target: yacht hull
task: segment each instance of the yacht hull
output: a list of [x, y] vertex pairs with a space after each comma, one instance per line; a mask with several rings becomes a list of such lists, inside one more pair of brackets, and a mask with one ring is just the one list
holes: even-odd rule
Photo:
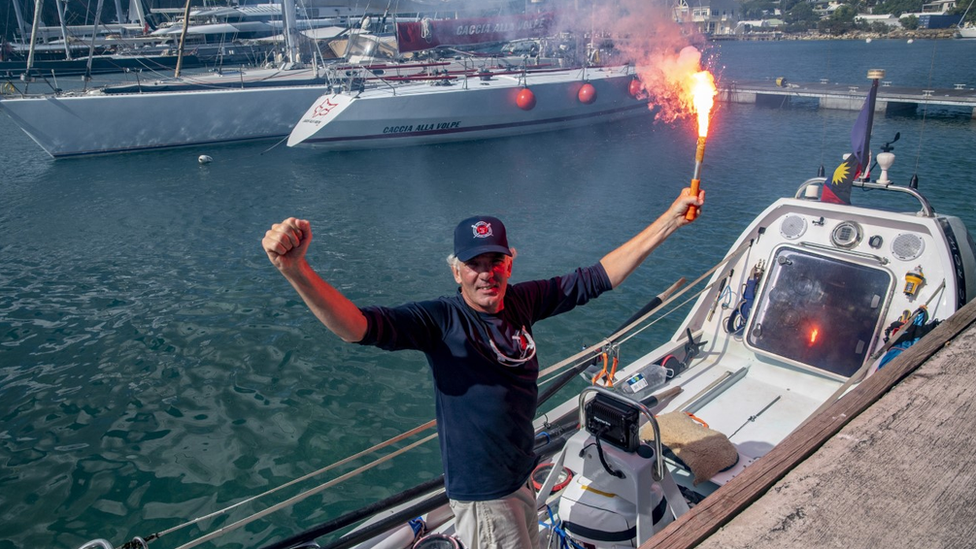
[[[537, 73], [493, 75], [489, 80], [471, 78], [449, 85], [410, 84], [394, 88], [378, 88], [356, 94], [327, 94], [318, 99], [297, 123], [289, 138], [289, 146], [310, 146], [333, 150], [399, 147], [492, 138], [557, 130], [617, 120], [650, 112], [646, 100], [633, 97], [630, 86], [635, 77], [629, 67], [563, 70]], [[534, 98], [534, 106], [527, 108], [524, 99], [520, 107], [519, 95], [528, 89]], [[592, 87], [581, 93], [586, 85]]]
[[313, 86], [281, 86], [246, 89], [226, 89], [120, 94], [104, 94], [25, 97], [0, 100], [0, 108], [40, 146], [54, 158], [138, 151], [194, 145], [286, 137], [289, 133], [295, 120], [326, 88], [325, 84]]

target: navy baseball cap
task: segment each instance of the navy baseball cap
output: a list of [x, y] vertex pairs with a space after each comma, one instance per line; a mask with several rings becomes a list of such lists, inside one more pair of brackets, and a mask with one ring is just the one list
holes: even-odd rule
[[460, 261], [465, 262], [479, 255], [486, 253], [500, 253], [511, 256], [511, 252], [507, 240], [506, 229], [500, 220], [491, 216], [475, 216], [461, 221], [455, 229], [454, 242], [454, 254]]

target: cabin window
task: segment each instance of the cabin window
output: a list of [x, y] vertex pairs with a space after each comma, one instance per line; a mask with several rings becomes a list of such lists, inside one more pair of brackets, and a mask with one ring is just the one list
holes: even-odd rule
[[787, 247], [777, 251], [766, 273], [767, 281], [754, 309], [754, 315], [747, 334], [748, 344], [757, 350], [845, 377], [853, 376], [869, 355], [893, 281], [888, 271]]

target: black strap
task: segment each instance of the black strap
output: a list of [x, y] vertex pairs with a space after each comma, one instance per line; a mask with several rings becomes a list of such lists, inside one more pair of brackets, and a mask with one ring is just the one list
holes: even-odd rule
[[568, 521], [564, 521], [564, 528], [573, 534], [595, 540], [600, 541], [614, 542], [631, 540], [635, 538], [637, 529], [636, 525], [628, 530], [617, 532], [609, 532], [590, 528]]
[[[627, 530], [616, 532], [608, 532], [587, 527], [568, 521], [564, 521], [564, 528], [568, 531], [576, 535], [599, 541], [615, 542], [620, 541], [628, 541], [634, 539], [637, 533], [637, 527], [635, 526]], [[663, 497], [652, 513], [652, 520], [653, 524], [659, 523], [664, 516], [667, 510], [667, 497]]]

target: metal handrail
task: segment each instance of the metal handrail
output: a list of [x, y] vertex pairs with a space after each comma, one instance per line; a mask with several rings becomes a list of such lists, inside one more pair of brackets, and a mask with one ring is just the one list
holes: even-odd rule
[[[890, 184], [874, 183], [862, 181], [853, 181], [852, 186], [872, 190], [880, 190], [904, 193], [909, 195], [918, 200], [921, 206], [920, 213], [926, 217], [934, 217], [935, 213], [930, 203], [920, 192], [915, 189], [910, 187], [898, 186]], [[802, 183], [793, 197], [799, 199], [806, 198], [805, 193], [806, 188], [812, 185], [818, 185], [822, 186], [826, 183], [827, 177], [815, 177], [807, 180]]]

